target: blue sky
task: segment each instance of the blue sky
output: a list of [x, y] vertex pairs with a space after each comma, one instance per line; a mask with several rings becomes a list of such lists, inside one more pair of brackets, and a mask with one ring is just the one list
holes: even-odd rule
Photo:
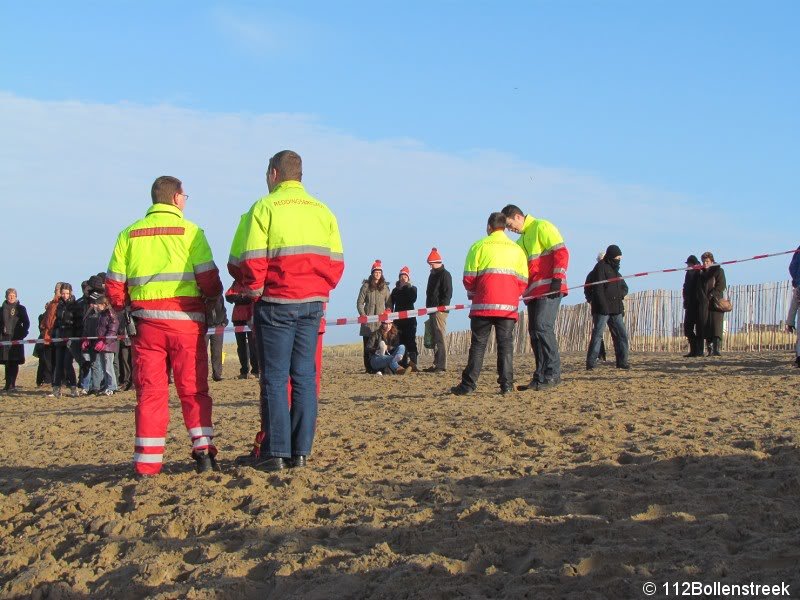
[[[181, 177], [191, 197], [186, 216], [204, 227], [223, 271], [237, 218], [265, 191], [264, 172], [268, 157], [282, 148], [296, 149], [305, 159], [305, 185], [337, 213], [345, 242], [346, 273], [329, 306], [331, 316], [353, 316], [358, 285], [375, 258], [381, 258], [392, 277], [406, 264], [420, 288], [425, 288], [427, 251], [437, 245], [458, 282], [467, 247], [483, 234], [487, 214], [509, 202], [558, 225], [571, 251], [570, 283], [582, 281], [597, 251], [614, 242], [622, 247], [624, 273], [681, 265], [687, 254], [712, 250], [720, 261], [798, 246], [795, 173], [799, 163], [800, 47], [795, 36], [800, 9], [798, 2], [432, 2], [370, 3], [176, 2], [0, 2], [0, 230], [5, 246], [0, 287], [14, 287], [36, 315], [58, 279], [77, 283], [105, 267], [117, 232], [147, 210], [151, 180], [164, 173]], [[788, 257], [730, 266], [727, 271], [730, 284], [785, 280]], [[636, 279], [631, 289], [680, 287], [680, 274]], [[356, 328], [330, 328], [329, 343], [357, 341]], [[452, 327], [467, 328], [466, 318], [454, 314]], [[455, 300], [466, 299], [459, 285]]]

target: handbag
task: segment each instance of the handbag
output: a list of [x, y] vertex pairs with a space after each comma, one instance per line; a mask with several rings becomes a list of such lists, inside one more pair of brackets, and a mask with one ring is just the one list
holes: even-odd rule
[[433, 324], [430, 318], [425, 321], [424, 329], [423, 344], [426, 349], [434, 349], [435, 343], [434, 345]]
[[717, 298], [712, 295], [711, 302], [711, 307], [713, 311], [720, 312], [728, 312], [732, 311], [733, 307], [732, 303], [729, 299], [725, 298]]
[[[733, 307], [732, 302], [728, 299], [724, 297], [718, 298], [712, 295], [711, 294], [710, 305], [711, 310], [718, 312], [728, 312], [732, 311]], [[712, 282], [712, 291], [716, 286], [716, 277], [713, 277]]]

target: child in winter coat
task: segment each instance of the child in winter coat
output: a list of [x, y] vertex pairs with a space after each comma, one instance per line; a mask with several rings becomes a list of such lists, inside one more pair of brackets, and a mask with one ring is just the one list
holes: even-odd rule
[[[84, 360], [89, 366], [80, 382], [81, 389], [79, 393], [83, 395], [102, 391], [104, 378], [102, 360], [94, 349], [97, 340], [91, 339], [83, 339], [80, 344]], [[83, 320], [82, 338], [93, 338], [97, 337], [100, 312], [97, 303], [100, 294], [94, 293], [88, 297], [89, 304]]]
[[114, 358], [119, 349], [119, 344], [116, 338], [119, 325], [119, 321], [106, 296], [100, 296], [97, 301], [97, 306], [99, 313], [97, 332], [98, 340], [94, 345], [94, 349], [100, 358], [105, 375], [104, 386], [106, 395], [113, 395], [117, 390], [117, 380], [114, 365]]

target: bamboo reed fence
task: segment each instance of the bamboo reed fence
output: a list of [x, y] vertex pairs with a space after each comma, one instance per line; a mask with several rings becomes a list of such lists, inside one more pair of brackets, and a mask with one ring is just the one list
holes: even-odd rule
[[[788, 312], [792, 289], [789, 281], [731, 286], [726, 292], [734, 307], [725, 317], [723, 351], [753, 352], [794, 349], [796, 336], [785, 331], [785, 320]], [[625, 300], [625, 321], [628, 332], [631, 352], [684, 352], [689, 348], [683, 333], [683, 311], [681, 290], [648, 290], [629, 295]], [[588, 346], [592, 325], [589, 304], [561, 305], [555, 327], [561, 351], [585, 351]], [[514, 350], [517, 355], [531, 352], [527, 329], [527, 312], [521, 311], [514, 335]], [[467, 354], [470, 343], [470, 331], [458, 331], [447, 333], [448, 354]], [[341, 347], [341, 355], [361, 355], [361, 343]], [[423, 348], [422, 338], [418, 336], [418, 347], [422, 355], [430, 355], [431, 351]], [[495, 353], [495, 343], [492, 337], [487, 352]], [[606, 347], [612, 349], [610, 335], [606, 331]], [[419, 330], [422, 331], [423, 319], [419, 319]]]

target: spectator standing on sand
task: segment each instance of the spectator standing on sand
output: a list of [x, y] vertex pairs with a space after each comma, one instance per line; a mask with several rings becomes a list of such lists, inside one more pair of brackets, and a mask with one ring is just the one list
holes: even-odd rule
[[[45, 385], [52, 386], [53, 363], [52, 360], [53, 355], [51, 346], [41, 342], [36, 342], [32, 355], [38, 359], [36, 378], [36, 384], [37, 388], [41, 387]], [[39, 339], [43, 339], [45, 331], [45, 322], [46, 312], [42, 312], [38, 317]], [[48, 302], [45, 305], [45, 311], [47, 310]]]
[[237, 353], [240, 364], [240, 370], [239, 379], [247, 379], [250, 373], [257, 378], [259, 373], [256, 343], [252, 326], [253, 304], [239, 281], [234, 281], [232, 285], [225, 293], [225, 299], [234, 305], [231, 315], [234, 327], [241, 327], [248, 326], [251, 331], [236, 331], [235, 336], [237, 347]]
[[790, 262], [789, 271], [793, 288], [790, 307], [787, 319], [787, 331], [792, 332], [797, 331], [797, 339], [795, 351], [796, 355], [795, 362], [796, 366], [800, 368], [800, 324], [796, 323], [798, 311], [798, 304], [800, 301], [800, 247], [799, 245]]
[[690, 255], [686, 261], [687, 268], [682, 291], [684, 314], [684, 332], [689, 344], [689, 352], [683, 357], [703, 357], [703, 328], [699, 321], [699, 314], [698, 287], [700, 280], [700, 269], [694, 268], [701, 264], [695, 255]]
[[83, 321], [81, 336], [88, 339], [84, 339], [80, 342], [83, 355], [83, 362], [89, 366], [80, 376], [80, 395], [87, 395], [91, 393], [98, 393], [103, 389], [104, 379], [104, 374], [102, 360], [94, 347], [98, 333], [99, 311], [96, 300], [102, 295], [96, 292], [91, 292], [87, 300]]
[[119, 344], [116, 337], [119, 326], [119, 320], [115, 312], [111, 307], [106, 296], [102, 295], [96, 299], [96, 304], [99, 315], [97, 330], [98, 339], [93, 342], [93, 348], [98, 354], [98, 359], [104, 374], [102, 390], [108, 396], [113, 395], [118, 389], [116, 374], [114, 367], [114, 358], [119, 349]]
[[[587, 303], [589, 303], [591, 308], [592, 288], [591, 284], [594, 271], [594, 267], [586, 276], [584, 288], [584, 295]], [[604, 340], [601, 339], [600, 347], [597, 360], [602, 362], [606, 362], [606, 350]], [[599, 251], [596, 258], [596, 264], [602, 261], [605, 255], [605, 251]]]
[[797, 338], [795, 348], [795, 365], [800, 368], [800, 323], [797, 318], [800, 313], [798, 309], [800, 302], [800, 286], [792, 287], [792, 293], [789, 310], [787, 317], [787, 323], [786, 328], [789, 333], [797, 333]]
[[624, 279], [620, 278], [620, 265], [622, 254], [618, 246], [613, 244], [608, 246], [602, 261], [597, 263], [591, 275], [591, 282], [607, 281], [590, 287], [591, 295], [593, 328], [586, 360], [586, 369], [591, 370], [595, 367], [604, 329], [608, 326], [612, 333], [617, 369], [630, 369], [628, 336], [624, 322], [624, 298], [627, 294], [628, 287]]
[[[223, 350], [224, 333], [213, 332], [208, 337], [209, 351], [212, 369], [212, 379], [220, 382], [223, 378], [223, 362], [222, 358]], [[207, 305], [206, 320], [209, 328], [225, 327], [228, 323], [227, 313], [222, 296], [213, 304]]]
[[73, 356], [69, 347], [70, 341], [66, 341], [62, 338], [75, 337], [78, 333], [75, 328], [75, 322], [81, 319], [76, 318], [76, 305], [72, 292], [72, 286], [68, 283], [62, 283], [60, 297], [55, 305], [55, 309], [52, 313], [52, 322], [48, 323], [48, 333], [46, 338], [62, 339], [62, 341], [53, 342], [55, 359], [54, 364], [53, 388], [48, 397], [60, 397], [62, 383], [66, 383], [70, 388], [72, 397], [77, 396], [77, 384], [75, 372], [73, 366]]
[[470, 313], [471, 341], [467, 365], [462, 373], [461, 382], [450, 390], [454, 395], [465, 395], [475, 391], [482, 368], [485, 351], [493, 327], [497, 344], [497, 369], [501, 395], [513, 391], [514, 376], [513, 369], [513, 333], [518, 317], [519, 297], [527, 285], [528, 275], [526, 256], [519, 246], [508, 238], [505, 232], [506, 218], [501, 212], [490, 213], [486, 228], [486, 236], [471, 246], [466, 257], [463, 274], [463, 284], [471, 302]]
[[[451, 273], [444, 267], [442, 256], [434, 246], [429, 254], [427, 260], [430, 270], [426, 291], [426, 307], [429, 308], [449, 305], [452, 299], [453, 289]], [[433, 338], [433, 365], [425, 370], [425, 372], [439, 373], [446, 371], [447, 365], [446, 325], [448, 315], [448, 311], [437, 311], [429, 316]]]
[[[400, 342], [406, 349], [406, 353], [400, 363], [404, 367], [408, 367], [412, 372], [417, 371], [418, 350], [416, 341], [417, 329], [417, 317], [395, 319], [394, 324], [399, 334]], [[411, 283], [409, 267], [405, 266], [401, 268], [395, 287], [391, 293], [391, 311], [396, 312], [413, 310], [417, 297], [417, 288]]]
[[117, 332], [118, 336], [123, 336], [118, 345], [119, 349], [116, 355], [117, 369], [118, 375], [117, 380], [119, 390], [127, 391], [133, 388], [133, 382], [132, 345], [127, 326], [130, 318], [129, 308], [126, 307], [122, 312], [118, 314], [118, 327]]
[[509, 204], [502, 209], [508, 229], [521, 235], [517, 241], [525, 253], [528, 261], [528, 285], [523, 295], [528, 308], [529, 332], [536, 365], [534, 376], [529, 384], [520, 388], [539, 391], [553, 388], [561, 382], [561, 365], [558, 342], [555, 332], [555, 323], [562, 298], [568, 294], [566, 276], [569, 260], [569, 253], [559, 230], [548, 221], [524, 214], [519, 207]]
[[792, 256], [789, 267], [789, 273], [791, 278], [792, 286], [795, 288], [800, 287], [800, 247], [799, 245], [795, 252]]
[[[381, 261], [376, 259], [372, 265], [370, 277], [363, 281], [357, 297], [356, 308], [359, 316], [379, 315], [387, 309], [391, 309], [391, 298], [389, 289], [383, 274], [383, 269]], [[375, 372], [371, 365], [371, 358], [369, 350], [369, 339], [376, 330], [380, 328], [380, 323], [361, 323], [359, 334], [363, 339], [363, 351], [364, 363], [366, 372], [371, 374]]]
[[[5, 299], [0, 310], [0, 341], [7, 342], [15, 340], [23, 340], [27, 337], [30, 327], [30, 322], [26, 308], [19, 302], [16, 289], [10, 288], [5, 291]], [[5, 378], [4, 392], [15, 392], [19, 366], [25, 362], [24, 345], [0, 345], [0, 364], [4, 364]]]
[[698, 301], [698, 321], [702, 328], [703, 333], [702, 337], [706, 342], [709, 356], [720, 356], [723, 333], [724, 312], [717, 309], [715, 301], [723, 298], [726, 287], [726, 276], [723, 268], [715, 263], [714, 255], [709, 251], [702, 254], [701, 259], [703, 267], [700, 273], [697, 295]]

